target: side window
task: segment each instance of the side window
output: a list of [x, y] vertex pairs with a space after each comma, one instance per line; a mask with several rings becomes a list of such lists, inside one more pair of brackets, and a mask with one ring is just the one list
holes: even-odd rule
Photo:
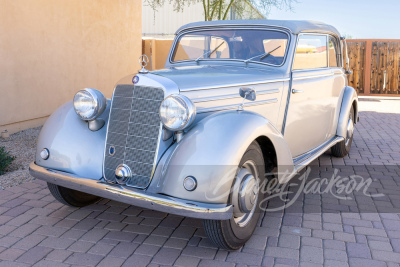
[[329, 36], [329, 67], [340, 67], [340, 59], [339, 46], [337, 40], [337, 39], [332, 36]]
[[293, 69], [295, 70], [304, 69], [308, 69], [321, 68], [328, 67], [327, 40], [327, 36], [323, 35], [301, 35], [299, 38], [294, 60], [294, 64]]

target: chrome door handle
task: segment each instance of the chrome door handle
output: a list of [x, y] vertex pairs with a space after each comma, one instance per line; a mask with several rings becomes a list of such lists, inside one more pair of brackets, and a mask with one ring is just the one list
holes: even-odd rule
[[301, 90], [292, 89], [292, 93], [294, 94], [298, 93], [302, 93], [305, 91]]

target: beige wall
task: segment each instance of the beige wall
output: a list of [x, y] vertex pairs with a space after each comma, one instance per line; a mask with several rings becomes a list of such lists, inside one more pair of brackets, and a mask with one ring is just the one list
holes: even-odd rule
[[7, 129], [11, 132], [42, 124], [45, 118], [49, 115], [58, 107], [67, 101], [71, 100], [76, 92], [82, 88], [89, 87], [101, 90], [107, 97], [111, 96], [114, 85], [122, 77], [135, 72], [139, 69], [138, 58], [141, 53], [141, 0], [1, 0], [0, 19], [0, 132]]

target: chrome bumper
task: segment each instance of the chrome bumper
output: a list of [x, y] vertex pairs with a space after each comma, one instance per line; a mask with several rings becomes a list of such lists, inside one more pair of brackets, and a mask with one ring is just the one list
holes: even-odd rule
[[231, 218], [233, 214], [233, 210], [231, 205], [221, 204], [209, 204], [180, 199], [158, 194], [148, 193], [144, 190], [122, 187], [124, 186], [110, 184], [86, 178], [80, 178], [68, 173], [41, 167], [32, 162], [29, 167], [30, 174], [34, 177], [41, 180], [54, 184], [79, 191], [140, 207], [178, 215], [195, 218], [219, 220], [226, 220]]

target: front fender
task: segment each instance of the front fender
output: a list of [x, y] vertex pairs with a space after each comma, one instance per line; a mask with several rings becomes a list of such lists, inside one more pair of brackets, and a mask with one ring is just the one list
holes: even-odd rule
[[356, 90], [352, 87], [346, 86], [344, 89], [340, 111], [336, 135], [339, 136], [346, 138], [347, 132], [347, 127], [350, 111], [354, 104], [355, 109], [354, 112], [355, 118], [354, 123], [356, 124], [357, 123], [358, 113], [358, 98]]
[[[110, 103], [108, 99], [107, 108], [99, 118], [105, 119], [106, 123], [100, 130], [94, 132], [88, 129], [88, 123], [79, 118], [74, 110], [72, 101], [67, 102], [55, 111], [48, 119], [41, 130], [38, 140], [35, 163], [42, 167], [63, 171], [74, 174], [81, 177], [96, 179], [102, 178], [102, 168], [107, 126]], [[44, 160], [40, 157], [40, 153], [43, 148], [47, 148], [50, 152], [50, 159]]]
[[[293, 167], [292, 155], [281, 133], [264, 117], [256, 113], [245, 111], [228, 111], [212, 115], [202, 120], [191, 129], [176, 146], [165, 161], [161, 179], [155, 183], [161, 193], [179, 198], [210, 203], [227, 203], [231, 186], [241, 159], [249, 145], [258, 137], [265, 136], [270, 139], [275, 148], [278, 164], [287, 167], [292, 171]], [[185, 190], [183, 186], [183, 180], [188, 176], [194, 176], [198, 183], [197, 188], [190, 192]]]

